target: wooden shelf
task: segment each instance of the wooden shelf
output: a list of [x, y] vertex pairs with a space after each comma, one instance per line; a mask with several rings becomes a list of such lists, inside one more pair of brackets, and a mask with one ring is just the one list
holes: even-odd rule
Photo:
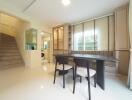
[[69, 50], [71, 50], [71, 45], [72, 37], [71, 26], [69, 25], [61, 25], [63, 26], [55, 27], [53, 29], [53, 47], [54, 49], [53, 50], [54, 54], [61, 53], [69, 53]]

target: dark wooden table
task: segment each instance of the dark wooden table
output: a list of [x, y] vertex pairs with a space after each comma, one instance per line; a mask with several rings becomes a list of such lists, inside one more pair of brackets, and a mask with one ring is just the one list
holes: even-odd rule
[[[104, 91], [105, 87], [105, 83], [104, 72], [104, 61], [109, 61], [114, 62], [118, 61], [113, 57], [107, 56], [96, 55], [84, 54], [57, 54], [59, 55], [67, 57], [71, 57], [74, 58], [74, 57], [86, 59], [96, 60], [97, 72], [97, 83]], [[53, 56], [58, 56], [56, 55], [55, 55]]]

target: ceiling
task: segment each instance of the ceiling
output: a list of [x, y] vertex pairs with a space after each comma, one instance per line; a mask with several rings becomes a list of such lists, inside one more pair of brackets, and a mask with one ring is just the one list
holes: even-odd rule
[[[102, 16], [113, 12], [116, 8], [125, 4], [129, 2], [129, 0], [71, 0], [71, 5], [67, 6], [63, 6], [61, 2], [61, 0], [3, 0], [10, 5], [11, 9], [17, 9], [18, 11], [23, 13], [24, 15], [29, 16], [46, 26], [51, 27], [61, 24], [68, 23], [72, 23], [88, 19], [90, 18]], [[26, 7], [30, 5], [33, 1], [35, 1], [29, 8], [25, 10]]]

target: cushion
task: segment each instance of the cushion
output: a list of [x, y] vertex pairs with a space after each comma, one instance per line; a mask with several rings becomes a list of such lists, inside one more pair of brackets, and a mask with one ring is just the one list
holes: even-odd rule
[[[64, 64], [64, 70], [68, 70], [73, 68], [72, 67], [71, 65]], [[59, 64], [61, 65], [57, 65], [57, 69], [59, 70], [63, 70], [63, 64]]]
[[[81, 67], [77, 67], [77, 74], [80, 76], [84, 77], [88, 77], [87, 72], [87, 68]], [[90, 74], [90, 77], [94, 76], [96, 73], [96, 71], [90, 68], [89, 70]]]

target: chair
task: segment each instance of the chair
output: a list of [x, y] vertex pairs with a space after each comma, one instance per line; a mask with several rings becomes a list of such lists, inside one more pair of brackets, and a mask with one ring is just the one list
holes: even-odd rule
[[53, 83], [55, 84], [56, 77], [56, 73], [57, 71], [61, 71], [63, 75], [63, 88], [65, 88], [65, 75], [67, 72], [67, 71], [72, 69], [73, 71], [73, 80], [74, 78], [74, 67], [73, 66], [68, 64], [68, 60], [69, 62], [68, 57], [60, 56], [55, 56], [56, 60], [55, 68], [54, 77], [54, 82]]
[[81, 81], [81, 77], [83, 77], [87, 78], [88, 82], [88, 90], [89, 100], [91, 100], [91, 96], [90, 85], [90, 78], [93, 77], [94, 77], [94, 85], [96, 88], [96, 71], [90, 68], [89, 65], [90, 61], [89, 61], [85, 59], [78, 58], [74, 58], [75, 66], [75, 71], [74, 80], [73, 89], [73, 93], [75, 93], [75, 90], [76, 78], [78, 74], [80, 77], [80, 83]]

